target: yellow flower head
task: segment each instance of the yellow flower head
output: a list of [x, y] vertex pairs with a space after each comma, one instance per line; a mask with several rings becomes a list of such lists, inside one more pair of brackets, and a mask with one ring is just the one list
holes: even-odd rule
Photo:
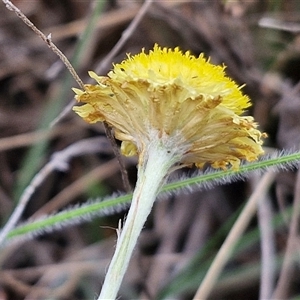
[[85, 85], [85, 91], [74, 89], [77, 100], [87, 104], [74, 107], [74, 111], [89, 123], [104, 121], [114, 128], [116, 138], [122, 141], [121, 151], [125, 155], [141, 154], [154, 139], [160, 139], [163, 145], [173, 151], [177, 151], [180, 158], [181, 165], [195, 165], [202, 168], [205, 163], [211, 164], [215, 168], [223, 168], [232, 167], [237, 170], [241, 160], [254, 161], [263, 153], [261, 138], [265, 135], [256, 129], [257, 125], [251, 116], [241, 116], [245, 109], [251, 105], [248, 97], [242, 94], [241, 89], [235, 82], [225, 75], [224, 66], [215, 66], [205, 59], [202, 54], [198, 57], [193, 56], [188, 52], [184, 53], [177, 48], [173, 49], [163, 48], [156, 45], [148, 54], [143, 51], [139, 54], [133, 56], [129, 55], [126, 60], [114, 66], [113, 70], [106, 76], [98, 76], [93, 72], [89, 72], [90, 76], [97, 81], [96, 85]]

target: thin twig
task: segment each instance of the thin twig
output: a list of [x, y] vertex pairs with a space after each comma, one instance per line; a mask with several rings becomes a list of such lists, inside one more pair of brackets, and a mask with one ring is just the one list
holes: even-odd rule
[[[46, 37], [17, 7], [8, 0], [2, 0], [8, 9], [16, 13], [19, 18], [30, 28], [42, 39], [55, 54], [57, 54], [60, 59], [65, 65], [73, 77], [84, 91], [85, 87], [84, 84], [67, 58], [54, 44], [51, 39], [51, 34]], [[111, 142], [113, 150], [117, 158], [121, 168], [122, 177], [126, 191], [130, 192], [131, 190], [126, 169], [125, 170], [125, 165], [122, 159], [117, 146], [114, 138], [110, 131], [112, 130], [104, 122], [106, 133]], [[139, 19], [134, 23], [138, 24], [138, 23], [143, 15], [144, 14], [138, 13]], [[140, 10], [145, 13], [145, 8]], [[125, 37], [127, 38], [129, 37], [128, 32]], [[152, 0], [150, 1], [147, 2], [152, 2]], [[70, 106], [67, 108], [70, 109]]]
[[129, 182], [128, 175], [125, 165], [124, 161], [120, 153], [119, 148], [116, 142], [115, 138], [112, 133], [112, 130], [106, 122], [104, 122], [104, 126], [106, 135], [110, 141], [113, 151], [117, 159], [120, 166], [121, 175], [125, 190], [129, 194], [132, 190], [131, 186]]
[[[120, 50], [131, 36], [136, 29], [138, 25], [148, 10], [153, 1], [154, 0], [146, 0], [141, 8], [135, 17], [130, 24], [122, 34], [120, 39], [112, 49], [106, 56], [102, 61], [98, 68], [96, 69], [96, 73], [101, 74], [111, 63], [113, 59]], [[111, 143], [114, 153], [118, 160], [120, 165], [122, 179], [124, 184], [125, 189], [128, 193], [132, 191], [131, 185], [130, 185], [126, 168], [123, 160], [120, 154], [119, 149], [117, 145], [114, 137], [108, 124], [104, 122], [105, 131]]]
[[82, 81], [76, 72], [72, 65], [67, 58], [56, 46], [52, 41], [51, 38], [51, 33], [47, 36], [38, 29], [21, 11], [19, 8], [18, 8], [8, 0], [2, 0], [8, 9], [16, 13], [17, 16], [31, 29], [45, 42], [48, 46], [60, 59], [65, 65], [71, 74], [78, 84], [83, 90], [85, 89], [84, 85]]
[[[154, 1], [152, 0], [146, 0], [136, 15], [132, 20], [129, 26], [125, 30], [122, 35], [120, 39], [107, 55], [105, 56], [100, 64], [96, 69], [95, 71], [97, 74], [101, 74], [105, 71], [104, 70], [108, 68], [111, 63], [113, 59], [120, 50], [125, 44], [132, 35], [135, 30], [150, 6], [150, 4]], [[52, 125], [56, 124], [68, 114], [74, 105], [76, 101], [72, 100], [63, 110], [59, 115], [52, 123]]]
[[228, 260], [231, 254], [233, 249], [241, 236], [245, 230], [249, 223], [255, 213], [257, 207], [257, 203], [266, 192], [270, 185], [273, 181], [275, 177], [275, 173], [271, 169], [263, 176], [256, 189], [248, 201], [239, 217], [235, 223], [227, 237], [216, 256], [212, 264], [200, 286], [193, 300], [199, 299], [203, 300], [207, 298], [211, 291], [219, 276], [221, 272]]
[[282, 267], [276, 288], [272, 296], [272, 299], [287, 299], [288, 297], [289, 290], [291, 283], [291, 278], [292, 278], [295, 266], [294, 263], [295, 257], [295, 253], [299, 252], [299, 243], [298, 243], [300, 211], [300, 172], [298, 169], [296, 184], [293, 207], [293, 213], [290, 226], [287, 244], [286, 251], [284, 258]]
[[[144, 16], [148, 10], [153, 1], [154, 0], [146, 0], [137, 14], [133, 19], [130, 24], [122, 34], [120, 39], [112, 49], [106, 56], [102, 61], [98, 68], [96, 69], [96, 73], [101, 74], [111, 63], [113, 59], [120, 50], [131, 36]], [[111, 132], [111, 128], [104, 122], [105, 131], [107, 136], [111, 142], [112, 147], [115, 155], [120, 165], [121, 173], [122, 178], [125, 190], [129, 193], [133, 190], [130, 185], [126, 168], [123, 160], [120, 154], [119, 149], [117, 145], [114, 137]], [[74, 101], [72, 101], [71, 105], [68, 105], [53, 122], [56, 123], [64, 117], [69, 112], [71, 108], [74, 104]]]
[[0, 138], [0, 152], [8, 150], [31, 145], [40, 141], [49, 140], [60, 136], [64, 136], [75, 133], [76, 129], [73, 124], [69, 125], [61, 125], [56, 127], [52, 129], [47, 129], [24, 133], [8, 137]]
[[[270, 197], [266, 194], [263, 201], [259, 201], [258, 206], [258, 219], [260, 232], [261, 256], [261, 264], [260, 287], [260, 292], [259, 299], [261, 300], [272, 299], [272, 294], [274, 290], [275, 279], [276, 275], [276, 267], [275, 263], [276, 259], [275, 242], [275, 236], [271, 221], [273, 216], [272, 206]], [[254, 184], [257, 185], [260, 179], [258, 176], [255, 176], [255, 180]]]
[[51, 172], [54, 168], [52, 163], [51, 162], [47, 164], [40, 170], [40, 172], [35, 175], [30, 185], [26, 187], [26, 188], [17, 205], [9, 219], [3, 228], [0, 233], [0, 245], [2, 244], [10, 230], [13, 229], [19, 220], [24, 210], [32, 195], [36, 189]]
[[109, 161], [102, 164], [93, 169], [69, 185], [51, 199], [43, 206], [33, 214], [30, 218], [32, 220], [37, 219], [39, 216], [48, 215], [56, 211], [58, 211], [64, 206], [70, 203], [72, 199], [73, 199], [80, 194], [89, 187], [92, 183], [102, 181], [106, 178], [118, 172], [119, 168], [119, 164], [115, 157]]
[[0, 246], [5, 239], [7, 235], [15, 226], [19, 220], [24, 210], [32, 196], [35, 191], [52, 171], [56, 169], [64, 171], [68, 168], [68, 163], [71, 158], [75, 156], [82, 155], [86, 153], [94, 153], [98, 152], [101, 148], [97, 142], [97, 140], [101, 142], [101, 138], [92, 138], [80, 141], [71, 145], [63, 150], [54, 154], [51, 159], [34, 177], [31, 182], [26, 188], [21, 196], [19, 201], [15, 209], [7, 222], [3, 228], [0, 233]]
[[[111, 50], [102, 61], [98, 68], [96, 69], [96, 73], [101, 74], [111, 63], [113, 59], [120, 50], [131, 36], [136, 29], [138, 25], [148, 10], [153, 1], [154, 0], [146, 0], [141, 8], [135, 17], [130, 24], [122, 34], [121, 38], [119, 40]], [[111, 129], [105, 121], [104, 124], [106, 134], [110, 140], [114, 153], [118, 160], [120, 165], [121, 170], [121, 174], [125, 189], [128, 193], [132, 191], [131, 185], [130, 185], [126, 168], [123, 160], [121, 156], [117, 145], [114, 137], [112, 134]]]
[[128, 27], [124, 30], [120, 39], [119, 40], [111, 50], [105, 57], [100, 64], [96, 69], [96, 73], [100, 74], [110, 66], [113, 59], [120, 50], [125, 44], [132, 35], [145, 15], [153, 1], [154, 0], [146, 0]]

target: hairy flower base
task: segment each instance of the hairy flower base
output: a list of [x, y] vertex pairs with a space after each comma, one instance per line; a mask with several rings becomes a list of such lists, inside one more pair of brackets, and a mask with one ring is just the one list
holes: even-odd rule
[[240, 164], [240, 160], [254, 161], [263, 153], [261, 139], [262, 135], [252, 117], [239, 116], [250, 105], [248, 97], [242, 95], [240, 88], [229, 78], [224, 74], [224, 67], [214, 66], [204, 59], [202, 54], [197, 58], [187, 52], [183, 53], [177, 48], [173, 50], [155, 46], [149, 54], [143, 52], [135, 56], [130, 56], [120, 64], [115, 65], [113, 70], [106, 76], [99, 76], [92, 72], [88, 74], [97, 81], [97, 85], [85, 85], [85, 91], [74, 89], [78, 101], [86, 103], [85, 105], [74, 107], [75, 111], [89, 123], [104, 121], [114, 128], [116, 138], [123, 141], [121, 149], [124, 155], [133, 155], [142, 153], [147, 146], [153, 139], [153, 132], [163, 141], [170, 150], [177, 148], [181, 155], [180, 163], [184, 166], [195, 165], [200, 168], [208, 162], [214, 168], [223, 168], [232, 167], [236, 170]]

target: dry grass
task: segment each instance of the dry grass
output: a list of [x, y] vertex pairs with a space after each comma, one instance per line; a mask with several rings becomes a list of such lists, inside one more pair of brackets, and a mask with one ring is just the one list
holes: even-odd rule
[[[245, 91], [252, 99], [254, 104], [251, 110], [263, 130], [269, 133], [268, 146], [281, 149], [300, 148], [300, 128], [299, 67], [300, 63], [299, 16], [300, 7], [298, 1], [228, 1], [225, 6], [224, 1], [155, 1], [147, 7], [140, 23], [128, 27], [141, 8], [140, 1], [106, 1], [93, 29], [86, 38], [81, 36], [96, 4], [91, 0], [82, 1], [66, 0], [49, 1], [45, 0], [27, 1], [13, 1], [45, 35], [52, 34], [52, 40], [72, 62], [81, 78], [86, 82], [88, 69], [105, 75], [112, 63], [122, 60], [128, 52], [135, 53], [152, 47], [154, 43], [170, 47], [178, 46], [197, 55], [203, 51], [215, 63], [226, 63], [228, 74], [241, 84], [246, 83]], [[87, 125], [69, 109], [74, 97], [70, 87], [76, 86], [55, 54], [12, 12], [0, 3], [0, 14], [0, 218], [4, 225], [24, 189], [37, 171], [48, 163], [52, 155], [79, 141], [93, 137], [103, 137], [97, 151], [82, 150], [82, 155], [73, 157], [67, 170], [53, 170], [39, 183], [22, 216], [22, 220], [42, 214], [58, 211], [70, 205], [84, 202], [90, 198], [108, 195], [124, 189], [118, 164], [108, 143], [102, 125]], [[228, 229], [239, 208], [254, 191], [257, 184], [254, 179], [248, 182], [239, 182], [205, 191], [195, 191], [189, 194], [178, 194], [156, 204], [143, 232], [120, 293], [120, 299], [158, 299], [162, 297], [191, 300], [210, 263], [227, 235]], [[93, 299], [98, 292], [115, 244], [115, 229], [124, 213], [94, 220], [90, 223], [70, 227], [1, 249], [0, 299]], [[211, 299], [287, 299], [300, 295], [299, 252], [299, 216], [297, 208], [292, 216], [287, 215], [290, 207], [298, 207], [300, 178], [296, 171], [279, 174], [245, 236], [210, 295]], [[133, 186], [136, 179], [135, 160], [125, 160], [130, 181]], [[270, 225], [273, 216], [283, 217], [286, 223], [276, 227]], [[120, 39], [123, 43], [118, 50], [111, 52]], [[272, 19], [263, 19], [265, 28], [258, 25], [264, 16]], [[56, 119], [55, 126], [48, 125]]]

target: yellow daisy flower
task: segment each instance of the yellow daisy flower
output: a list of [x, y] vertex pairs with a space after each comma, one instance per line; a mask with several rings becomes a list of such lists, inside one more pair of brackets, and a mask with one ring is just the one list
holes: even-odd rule
[[202, 56], [194, 57], [188, 52], [184, 53], [177, 48], [173, 49], [163, 48], [156, 45], [147, 55], [144, 50], [139, 54], [133, 56], [129, 55], [126, 60], [114, 66], [113, 70], [106, 76], [99, 76], [93, 72], [88, 73], [97, 81], [97, 85], [85, 85], [85, 90], [74, 89], [78, 101], [86, 104], [74, 107], [74, 111], [89, 123], [104, 121], [114, 128], [115, 137], [122, 141], [121, 152], [126, 155], [139, 154], [138, 177], [132, 197], [132, 202], [124, 225], [118, 238], [115, 252], [107, 272], [101, 292], [98, 299], [115, 299], [139, 235], [160, 189], [168, 175], [175, 168], [194, 165], [201, 168], [207, 163], [216, 168], [229, 168], [238, 169], [241, 160], [253, 161], [263, 153], [262, 144], [262, 135], [252, 117], [240, 116], [250, 104], [249, 98], [241, 93], [241, 88], [224, 73], [225, 66], [215, 66]]
[[142, 154], [149, 143], [156, 139], [160, 139], [166, 148], [173, 152], [179, 159], [180, 166], [189, 166], [194, 164], [201, 168], [207, 163], [216, 168], [238, 168], [241, 160], [254, 161], [264, 152], [261, 146], [264, 135], [258, 129], [252, 117], [240, 115], [251, 105], [248, 97], [242, 94], [241, 88], [224, 73], [225, 67], [211, 64], [202, 54], [197, 58], [188, 52], [183, 53], [179, 48], [172, 49], [164, 48], [155, 45], [148, 55], [144, 50], [139, 54], [133, 56], [128, 55], [127, 59], [119, 64], [115, 64], [113, 70], [106, 76], [98, 76], [93, 72], [89, 72], [90, 76], [97, 81], [96, 85], [85, 85], [85, 91], [74, 89], [77, 100], [87, 104], [74, 107], [74, 111], [89, 123], [104, 121], [114, 128], [116, 138], [122, 141], [121, 151], [125, 155]]

